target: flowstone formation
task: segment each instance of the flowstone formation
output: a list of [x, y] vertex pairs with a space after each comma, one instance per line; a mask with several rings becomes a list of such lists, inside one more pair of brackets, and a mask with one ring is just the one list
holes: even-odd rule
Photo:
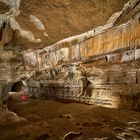
[[[57, 100], [66, 101], [72, 101], [99, 105], [107, 107], [120, 108], [124, 108], [136, 110], [139, 110], [140, 102], [140, 90], [139, 86], [140, 82], [140, 60], [139, 62], [140, 56], [140, 24], [139, 5], [140, 1], [131, 1], [127, 3], [122, 11], [113, 15], [109, 20], [106, 25], [96, 28], [93, 30], [83, 34], [65, 39], [58, 42], [53, 45], [44, 48], [39, 50], [24, 53], [24, 57], [26, 68], [29, 70], [38, 69], [38, 71], [29, 82], [29, 83], [33, 81], [37, 83], [36, 86], [31, 86], [36, 84], [30, 84], [29, 89], [34, 92], [36, 89], [40, 88], [41, 92], [36, 91], [33, 95], [40, 97]], [[121, 25], [116, 25], [125, 19], [129, 19], [130, 13], [135, 15], [132, 19]], [[35, 95], [39, 93], [41, 95]]]
[[[113, 2], [113, 6], [114, 6], [126, 3], [122, 11], [118, 12], [122, 7], [121, 6], [115, 11], [111, 8], [111, 13], [107, 12], [107, 16], [103, 16], [105, 19], [110, 18], [106, 23], [99, 20], [99, 24], [95, 24], [90, 31], [83, 33], [86, 30], [81, 28], [91, 29], [91, 25], [87, 28], [82, 25], [78, 26], [76, 23], [78, 19], [74, 17], [78, 17], [75, 7], [76, 5], [69, 1], [60, 3], [55, 2], [51, 8], [51, 1], [42, 2], [47, 8], [53, 16], [55, 12], [50, 10], [51, 9], [59, 10], [60, 16], [66, 8], [70, 10], [72, 14], [68, 15], [73, 17], [73, 23], [70, 19], [66, 21], [65, 17], [57, 23], [62, 23], [63, 27], [67, 28], [66, 32], [68, 36], [75, 35], [59, 41], [58, 40], [66, 37], [65, 32], [62, 36], [63, 30], [60, 31], [56, 30], [56, 34], [48, 29], [46, 20], [51, 21], [49, 13], [45, 18], [45, 13], [39, 11], [37, 16], [33, 11], [38, 7], [38, 3], [36, 0], [28, 2], [32, 4], [30, 9], [27, 1], [14, 0], [1, 0], [0, 4], [5, 5], [0, 17], [0, 29], [1, 27], [0, 36], [0, 97], [3, 104], [8, 98], [8, 92], [15, 92], [26, 93], [29, 97], [49, 99], [65, 101], [72, 101], [99, 105], [107, 107], [120, 108], [125, 108], [139, 110], [140, 104], [140, 48], [140, 0], [131, 0], [127, 3], [127, 1]], [[98, 1], [95, 2], [88, 0], [85, 6], [93, 4], [95, 9]], [[21, 90], [11, 90], [18, 88], [18, 83], [23, 83]], [[28, 18], [25, 16], [27, 6], [31, 11], [27, 13]], [[48, 45], [57, 41], [54, 45], [46, 46], [48, 40]], [[96, 18], [96, 23], [98, 23], [98, 18]], [[12, 88], [15, 84], [17, 88]], [[81, 6], [84, 6], [83, 1]], [[71, 23], [75, 24], [72, 27]], [[83, 34], [78, 35], [78, 32]], [[102, 13], [105, 11], [101, 9]], [[45, 20], [42, 19], [44, 15]], [[74, 32], [76, 28], [78, 30]], [[97, 9], [101, 7], [100, 5]], [[55, 23], [55, 28], [57, 27]]]

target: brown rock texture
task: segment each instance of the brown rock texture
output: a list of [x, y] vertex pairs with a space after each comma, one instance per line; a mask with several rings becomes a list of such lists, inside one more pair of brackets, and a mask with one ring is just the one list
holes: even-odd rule
[[[42, 50], [35, 51], [24, 54], [25, 65], [27, 70], [32, 70], [37, 69], [41, 72], [32, 78], [33, 81], [29, 80], [29, 92], [32, 91], [31, 96], [38, 97], [38, 88], [37, 83], [41, 83], [41, 96], [46, 98], [60, 100], [64, 101], [65, 100], [88, 103], [89, 104], [95, 104], [108, 107], [121, 108], [126, 108], [130, 109], [139, 110], [140, 103], [139, 102], [140, 99], [139, 94], [140, 89], [139, 86], [139, 71], [140, 67], [139, 58], [139, 43], [140, 34], [139, 17], [136, 17], [135, 19], [120, 26], [107, 29], [102, 33], [96, 35], [90, 39], [88, 39], [76, 45], [72, 45], [72, 41], [68, 44], [60, 43], [53, 46], [47, 47]], [[36, 84], [32, 84], [37, 80], [38, 81]]]
[[[76, 2], [68, 0], [59, 2], [55, 0], [51, 1], [25, 1], [16, 0], [14, 1], [1, 1], [9, 6], [9, 12], [1, 15], [0, 20], [0, 25], [1, 29], [0, 34], [0, 92], [2, 101], [6, 101], [8, 91], [12, 90], [13, 84], [19, 81], [25, 82], [25, 89], [30, 97], [39, 98], [46, 98], [65, 101], [65, 100], [95, 104], [108, 107], [119, 108], [125, 108], [139, 110], [140, 102], [139, 90], [140, 78], [139, 70], [140, 68], [140, 17], [139, 12], [140, 0], [129, 1], [124, 7], [123, 10], [112, 15], [116, 11], [122, 9], [121, 5], [127, 1], [102, 1], [100, 0], [96, 1], [88, 0], [76, 1]], [[90, 29], [92, 24], [93, 29], [90, 31], [58, 41], [66, 36], [74, 35]], [[51, 44], [52, 42], [56, 42], [55, 44], [45, 47], [47, 44]], [[41, 7], [38, 10], [37, 6], [42, 3]], [[105, 7], [111, 6], [111, 8], [107, 9]], [[96, 14], [95, 18], [90, 16]], [[107, 17], [111, 18], [106, 22]], [[45, 7], [49, 12], [45, 12]], [[81, 17], [78, 16], [80, 11]], [[46, 21], [52, 21], [49, 23]]]
[[[140, 136], [140, 68], [140, 0], [49, 0], [0, 0], [0, 92], [0, 140], [12, 140], [21, 139], [40, 140], [45, 139], [56, 140], [60, 139], [67, 140], [81, 139], [82, 140], [101, 140], [106, 139], [111, 140], [120, 139], [124, 140], [131, 139], [139, 140]], [[19, 117], [18, 114], [25, 118]], [[9, 110], [16, 112], [16, 114]]]
[[[128, 0], [114, 0], [116, 1], [108, 0], [75, 0], [77, 1], [71, 0], [46, 0], [48, 1], [40, 0], [42, 1], [34, 0], [30, 1], [26, 0], [22, 0], [20, 5], [20, 9], [21, 13], [17, 18], [17, 20], [23, 29], [32, 31], [36, 38], [41, 38], [43, 43], [47, 46], [48, 45], [52, 44], [64, 38], [82, 33], [92, 29], [101, 25], [104, 25], [112, 14], [121, 10], [126, 2], [128, 2]], [[43, 35], [43, 31], [38, 30], [30, 21], [30, 15], [33, 15], [40, 19], [44, 25], [48, 34], [48, 37], [47, 37]], [[42, 47], [41, 44], [40, 47]]]
[[93, 37], [75, 45], [72, 44], [72, 42], [66, 42], [47, 47], [41, 50], [35, 51], [25, 52], [24, 57], [24, 61], [27, 66], [29, 65], [29, 70], [31, 66], [37, 68], [40, 70], [48, 67], [48, 68], [53, 66], [66, 64], [69, 63], [75, 63], [79, 62], [85, 63], [89, 61], [96, 61], [99, 59], [106, 59], [106, 61], [111, 61], [111, 59], [115, 62], [123, 62], [133, 60], [135, 60], [139, 58], [139, 43], [140, 33], [139, 35], [140, 30], [139, 21], [139, 16], [132, 21], [117, 27], [110, 28], [106, 30], [102, 33], [98, 34]]

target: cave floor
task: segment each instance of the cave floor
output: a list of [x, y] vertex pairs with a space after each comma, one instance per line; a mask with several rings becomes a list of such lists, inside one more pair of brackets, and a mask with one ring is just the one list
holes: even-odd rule
[[70, 138], [67, 137], [66, 140], [97, 140], [103, 138], [102, 140], [117, 140], [122, 139], [131, 140], [140, 140], [140, 112], [136, 112], [127, 110], [122, 110], [106, 108], [92, 105], [81, 104], [77, 103], [62, 103], [54, 101], [44, 100], [29, 100], [31, 101], [26, 103], [16, 102], [10, 102], [10, 109], [28, 120], [27, 122], [20, 122], [12, 124], [8, 123], [4, 125], [0, 125], [0, 140], [47, 140], [45, 139], [54, 140], [62, 140], [64, 135], [70, 132], [82, 133], [79, 135], [73, 135], [73, 133], [69, 135]]

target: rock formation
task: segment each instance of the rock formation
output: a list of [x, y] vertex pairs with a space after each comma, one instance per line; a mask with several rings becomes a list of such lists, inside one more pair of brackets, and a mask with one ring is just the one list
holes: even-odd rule
[[[122, 108], [126, 108], [138, 110], [140, 105], [139, 102], [140, 98], [139, 93], [139, 67], [140, 69], [139, 54], [140, 50], [139, 49], [140, 28], [139, 23], [139, 13], [137, 13], [133, 19], [121, 25], [117, 26], [116, 25], [120, 20], [121, 15], [125, 13], [126, 9], [130, 9], [128, 3], [124, 8], [119, 17], [112, 21], [101, 27], [80, 35], [65, 39], [43, 49], [34, 51], [31, 51], [28, 53], [23, 54], [26, 67], [26, 69], [31, 70], [38, 69], [38, 73], [40, 73], [36, 75], [36, 80], [41, 83], [44, 90], [43, 96], [46, 96], [47, 98], [54, 99], [66, 100], [100, 105], [108, 107]], [[135, 8], [137, 9], [139, 6], [139, 1], [135, 1]], [[129, 3], [131, 4], [131, 0]]]
[[[99, 20], [92, 27], [93, 27], [97, 27], [89, 31], [76, 36], [76, 34], [86, 31], [82, 29], [74, 22], [75, 18], [73, 15], [73, 21], [69, 20], [67, 22], [63, 19], [67, 24], [62, 24], [64, 30], [60, 29], [63, 35], [56, 29], [56, 24], [52, 30], [56, 30], [56, 38], [55, 36], [55, 32], [48, 31], [46, 19], [50, 20], [51, 20], [48, 13], [45, 17], [45, 12], [40, 9], [37, 16], [33, 11], [38, 4], [37, 0], [32, 1], [8, 0], [1, 0], [2, 4], [6, 4], [7, 7], [4, 7], [5, 13], [0, 14], [0, 29], [1, 27], [0, 36], [0, 97], [3, 102], [7, 99], [8, 92], [10, 92], [14, 83], [25, 80], [26, 86], [26, 91], [30, 97], [39, 98], [44, 98], [65, 101], [73, 101], [99, 105], [107, 107], [120, 108], [125, 108], [139, 110], [140, 104], [140, 35], [140, 0], [131, 0], [124, 6], [123, 10], [119, 12], [113, 9], [111, 11], [112, 17], [109, 12], [104, 18], [104, 19], [110, 18], [106, 23]], [[62, 14], [59, 8], [71, 10], [75, 6], [70, 0], [59, 3], [54, 0], [53, 6], [50, 1], [45, 2], [41, 1], [50, 11], [50, 7], [55, 8]], [[66, 25], [73, 29], [70, 31], [66, 30], [66, 36], [75, 35], [59, 41], [58, 40], [66, 37], [65, 32], [65, 27]], [[31, 6], [31, 13], [29, 12], [25, 17], [25, 10], [27, 10], [28, 5], [29, 2]], [[93, 0], [85, 0], [91, 6], [97, 6]], [[121, 1], [117, 0], [117, 3], [114, 2], [114, 6], [120, 2], [120, 4], [127, 2], [127, 0]], [[27, 20], [27, 15], [30, 17], [28, 23], [24, 22]], [[43, 22], [43, 16], [46, 18]], [[91, 25], [85, 30], [91, 28]], [[53, 42], [53, 45], [47, 46]], [[72, 15], [76, 11], [72, 11]], [[73, 26], [72, 28], [71, 22], [73, 22]], [[102, 13], [105, 11], [102, 8]], [[83, 23], [80, 27], [83, 28]], [[38, 14], [42, 12], [42, 15]]]

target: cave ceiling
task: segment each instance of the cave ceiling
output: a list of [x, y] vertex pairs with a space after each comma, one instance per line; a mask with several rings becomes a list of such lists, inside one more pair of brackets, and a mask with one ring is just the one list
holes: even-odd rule
[[[16, 35], [14, 37], [14, 45], [18, 45], [27, 48], [35, 49], [42, 48], [46, 46], [50, 45], [58, 41], [67, 37], [77, 35], [95, 28], [96, 27], [104, 25], [107, 21], [111, 15], [122, 10], [124, 6], [124, 4], [128, 2], [128, 0], [20, 0], [11, 0], [0, 0], [1, 13], [0, 14], [4, 14], [6, 12], [11, 8], [13, 2], [14, 7], [19, 8], [19, 12], [16, 16], [15, 18], [17, 22], [23, 30], [32, 32], [34, 36], [34, 38], [38, 39], [37, 42], [31, 42]], [[15, 7], [15, 3], [17, 4]]]

